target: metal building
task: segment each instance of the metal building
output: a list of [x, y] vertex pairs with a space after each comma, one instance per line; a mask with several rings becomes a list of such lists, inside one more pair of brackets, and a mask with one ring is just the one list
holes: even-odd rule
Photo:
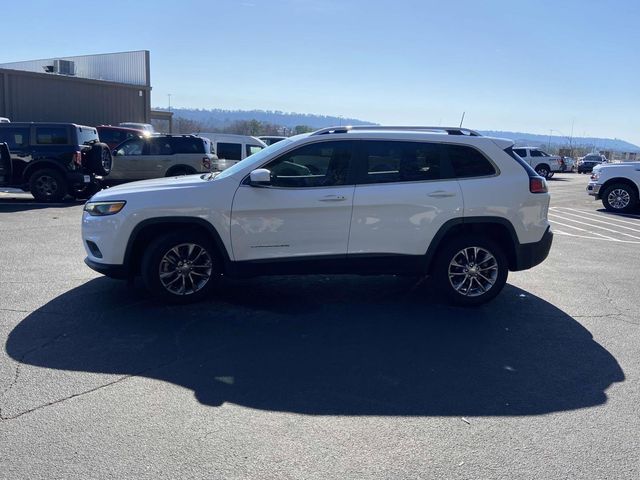
[[150, 66], [149, 51], [139, 51], [57, 58], [0, 64], [0, 117], [7, 117], [14, 121], [33, 121], [70, 122], [87, 125], [114, 124], [127, 121], [149, 123], [151, 119], [150, 92]]

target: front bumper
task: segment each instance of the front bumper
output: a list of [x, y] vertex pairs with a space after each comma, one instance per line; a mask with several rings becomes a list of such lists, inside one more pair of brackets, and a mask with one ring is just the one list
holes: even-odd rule
[[586, 189], [588, 194], [595, 197], [597, 199], [599, 199], [599, 194], [601, 187], [602, 186], [594, 182], [590, 182], [587, 186]]
[[512, 270], [517, 271], [529, 269], [539, 264], [547, 258], [553, 241], [553, 233], [550, 227], [548, 227], [541, 240], [537, 242], [520, 244], [516, 248], [516, 267]]
[[104, 264], [96, 262], [88, 258], [84, 259], [85, 264], [95, 271], [109, 277], [117, 279], [126, 279], [130, 277], [129, 272], [124, 265], [118, 265]]

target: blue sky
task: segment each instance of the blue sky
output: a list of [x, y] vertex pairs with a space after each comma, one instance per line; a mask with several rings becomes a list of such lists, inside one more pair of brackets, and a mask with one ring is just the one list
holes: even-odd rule
[[640, 101], [640, 1], [544, 0], [480, 1], [435, 1], [239, 0], [160, 2], [110, 0], [102, 2], [41, 1], [3, 2], [2, 37], [21, 39], [0, 48], [0, 62], [141, 49], [151, 50], [152, 105], [167, 106], [167, 94], [172, 93], [172, 105], [182, 107], [277, 110], [336, 115], [392, 124], [458, 124], [462, 111], [466, 111], [465, 126], [480, 129], [500, 129], [569, 136], [574, 123], [574, 135], [618, 137], [640, 145], [639, 112]]

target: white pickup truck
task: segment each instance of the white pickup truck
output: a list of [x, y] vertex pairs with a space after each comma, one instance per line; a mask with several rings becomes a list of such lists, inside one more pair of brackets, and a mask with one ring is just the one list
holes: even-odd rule
[[638, 207], [639, 203], [640, 179], [640, 162], [624, 162], [613, 164], [604, 164], [593, 169], [590, 181], [587, 187], [588, 194], [594, 196], [596, 200], [601, 200], [604, 206], [608, 211], [617, 212], [628, 212]]
[[550, 155], [536, 147], [519, 147], [517, 148], [513, 148], [513, 151], [529, 164], [539, 175], [547, 179], [551, 178], [555, 172], [561, 172], [563, 169], [561, 160], [559, 156], [554, 156]]

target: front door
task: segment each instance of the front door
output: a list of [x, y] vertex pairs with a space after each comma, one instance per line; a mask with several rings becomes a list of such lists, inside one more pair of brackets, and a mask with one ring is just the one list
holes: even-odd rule
[[271, 185], [263, 187], [250, 186], [246, 181], [237, 189], [232, 206], [231, 239], [235, 261], [287, 258], [346, 256], [355, 185], [352, 180], [352, 164], [354, 141], [321, 141], [296, 148], [262, 166], [271, 171]]
[[148, 157], [148, 141], [142, 138], [134, 138], [124, 142], [118, 146], [114, 153], [112, 169], [106, 180], [123, 180], [127, 181], [143, 179], [142, 172], [144, 169], [144, 165]]

